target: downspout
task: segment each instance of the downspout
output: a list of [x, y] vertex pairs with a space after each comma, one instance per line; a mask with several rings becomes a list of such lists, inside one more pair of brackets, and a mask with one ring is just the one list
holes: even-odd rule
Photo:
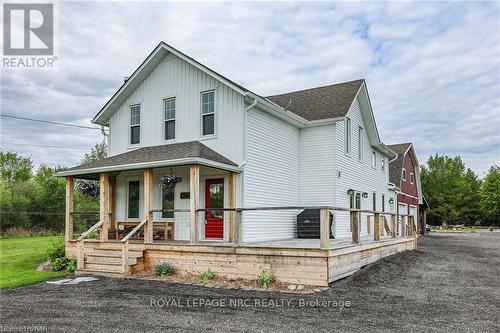
[[257, 99], [255, 98], [252, 104], [245, 108], [244, 119], [244, 158], [243, 162], [239, 165], [240, 168], [244, 166], [246, 164], [247, 152], [247, 135], [248, 115], [248, 111], [252, 109], [257, 103]]

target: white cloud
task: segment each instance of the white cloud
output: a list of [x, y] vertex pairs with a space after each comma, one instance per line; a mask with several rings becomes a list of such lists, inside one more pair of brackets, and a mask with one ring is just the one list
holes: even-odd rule
[[[225, 3], [131, 2], [60, 2], [60, 30], [59, 70], [40, 72], [3, 71], [1, 112], [46, 119], [86, 124], [121, 84], [161, 40], [171, 44], [214, 69], [262, 95], [266, 95], [366, 77], [382, 139], [388, 143], [414, 141], [421, 163], [435, 152], [462, 156], [468, 165], [482, 173], [493, 163], [500, 164], [499, 88], [500, 48], [499, 3], [401, 2], [379, 3], [363, 2], [277, 3], [245, 2]], [[101, 139], [99, 132], [52, 127], [1, 118], [2, 142], [31, 142], [57, 146], [89, 147]], [[31, 155], [36, 162], [67, 166], [77, 164], [84, 151], [5, 145], [5, 148]]]

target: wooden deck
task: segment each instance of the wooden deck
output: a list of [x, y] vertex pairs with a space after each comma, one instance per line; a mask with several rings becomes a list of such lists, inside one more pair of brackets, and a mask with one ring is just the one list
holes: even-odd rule
[[[142, 258], [139, 264], [132, 267], [130, 273], [146, 270], [152, 270], [155, 264], [163, 262], [170, 262], [178, 272], [186, 272], [198, 274], [210, 268], [217, 274], [231, 278], [256, 279], [263, 270], [271, 271], [275, 276], [277, 280], [287, 283], [321, 286], [326, 286], [331, 282], [354, 273], [362, 267], [383, 257], [399, 252], [414, 249], [414, 243], [412, 237], [400, 238], [384, 238], [379, 241], [373, 242], [371, 238], [362, 238], [360, 244], [352, 244], [349, 239], [332, 241], [331, 249], [319, 249], [319, 240], [307, 239], [288, 240], [242, 244], [235, 246], [229, 243], [206, 242], [202, 244], [190, 244], [186, 242], [158, 241], [151, 243], [146, 243], [139, 241], [130, 241], [128, 251], [136, 252], [141, 250]], [[95, 240], [85, 242], [84, 254], [86, 258], [97, 256], [101, 253], [116, 253], [122, 249], [122, 243], [116, 240], [103, 242]], [[65, 243], [67, 256], [71, 258], [77, 258], [77, 241], [70, 241]], [[87, 273], [83, 269], [82, 274]]]

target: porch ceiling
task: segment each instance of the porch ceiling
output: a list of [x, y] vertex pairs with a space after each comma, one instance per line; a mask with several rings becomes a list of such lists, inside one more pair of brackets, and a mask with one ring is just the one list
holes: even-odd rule
[[79, 176], [82, 178], [92, 179], [101, 172], [106, 172], [115, 173], [120, 171], [149, 168], [163, 167], [167, 166], [195, 164], [204, 165], [230, 171], [239, 171], [238, 165], [198, 141], [187, 142], [139, 148], [128, 152], [113, 156], [91, 163], [79, 165], [57, 173], [57, 176]]

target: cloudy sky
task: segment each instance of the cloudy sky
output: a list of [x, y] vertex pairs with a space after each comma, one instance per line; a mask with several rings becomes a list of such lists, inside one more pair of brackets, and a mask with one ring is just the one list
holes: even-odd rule
[[[418, 3], [384, 2], [253, 3], [71, 2], [61, 2], [56, 19], [59, 29], [59, 53], [57, 70], [43, 71], [2, 70], [1, 87], [1, 112], [5, 114], [86, 125], [106, 101], [161, 40], [165, 41], [208, 66], [261, 95], [267, 95], [362, 78], [366, 79], [381, 137], [385, 143], [414, 142], [421, 164], [432, 154], [461, 155], [467, 165], [483, 176], [490, 166], [500, 163], [500, 7], [499, 2], [432, 2]], [[71, 166], [77, 164], [91, 145], [102, 140], [101, 131], [53, 126], [4, 118], [0, 118], [2, 149], [30, 155], [36, 164]], [[67, 148], [39, 147], [48, 145]]]

